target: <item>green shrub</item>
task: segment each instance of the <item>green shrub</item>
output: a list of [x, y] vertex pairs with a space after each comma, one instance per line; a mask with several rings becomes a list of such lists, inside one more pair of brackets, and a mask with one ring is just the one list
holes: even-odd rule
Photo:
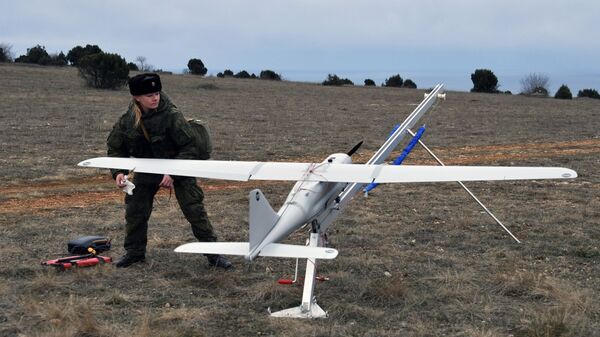
[[200, 59], [199, 59], [194, 58], [189, 60], [187, 65], [189, 70], [191, 74], [204, 76], [207, 72], [207, 69], [204, 64]]
[[67, 54], [67, 59], [73, 66], [77, 66], [80, 59], [85, 56], [99, 53], [103, 53], [99, 46], [87, 44], [85, 47], [77, 46], [71, 49]]
[[130, 71], [139, 71], [139, 67], [137, 66], [138, 65], [132, 62], [130, 62], [127, 64]]
[[471, 75], [471, 79], [473, 83], [473, 87], [470, 92], [472, 92], [498, 93], [498, 80], [494, 73], [490, 70], [486, 69], [478, 69]]
[[572, 99], [572, 94], [568, 86], [563, 84], [557, 91], [555, 94], [554, 98], [559, 99]]
[[234, 75], [235, 78], [239, 78], [246, 79], [251, 78], [251, 76], [247, 71], [243, 70]]
[[67, 59], [64, 53], [62, 51], [58, 54], [54, 54], [50, 55], [50, 61], [49, 65], [58, 66], [66, 66], [68, 63]]
[[405, 88], [416, 89], [417, 87], [416, 83], [410, 79], [406, 79], [403, 84], [402, 87]]
[[331, 86], [353, 85], [354, 85], [352, 81], [346, 78], [344, 79], [339, 78], [337, 75], [333, 74], [328, 74], [328, 75], [327, 79], [322, 82], [322, 85]]
[[262, 70], [259, 76], [260, 79], [271, 80], [281, 81], [281, 75], [274, 72], [275, 71], [269, 70]]
[[591, 98], [600, 99], [600, 94], [594, 89], [584, 89], [579, 91], [577, 97], [587, 97]]
[[51, 58], [45, 49], [45, 47], [40, 45], [35, 46], [27, 49], [27, 53], [18, 57], [14, 62], [23, 63], [29, 63], [43, 65], [47, 65], [51, 63]]
[[402, 77], [398, 74], [397, 74], [395, 75], [394, 75], [385, 80], [385, 87], [402, 87], [403, 83], [403, 81]]
[[7, 53], [4, 49], [5, 48], [0, 47], [0, 63], [10, 62], [10, 60]]
[[117, 89], [123, 86], [128, 81], [129, 67], [124, 58], [117, 54], [103, 53], [104, 52], [85, 56], [78, 60], [78, 68], [80, 76], [82, 76], [86, 82], [88, 86], [101, 89]]
[[13, 62], [13, 60], [12, 45], [5, 43], [0, 43], [0, 63], [11, 62]]
[[364, 86], [374, 86], [376, 85], [374, 81], [371, 79], [365, 79], [364, 82]]
[[33, 47], [28, 49], [26, 54], [19, 57], [14, 62], [25, 63], [29, 63], [42, 65], [63, 66], [68, 65], [67, 59], [65, 55], [62, 51], [60, 53], [56, 54], [49, 55], [46, 50], [44, 46], [37, 45]]
[[225, 69], [223, 73], [223, 77], [233, 77], [234, 75], [233, 71], [229, 69]]

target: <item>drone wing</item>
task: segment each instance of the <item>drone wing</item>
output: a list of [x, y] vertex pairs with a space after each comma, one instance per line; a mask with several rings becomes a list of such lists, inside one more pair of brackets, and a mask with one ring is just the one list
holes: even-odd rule
[[318, 163], [227, 161], [130, 158], [102, 157], [82, 161], [78, 165], [84, 167], [106, 168], [132, 170], [136, 172], [185, 176], [242, 181], [257, 180], [306, 181], [361, 183], [394, 183], [472, 181], [534, 179], [554, 179], [575, 178], [577, 175], [575, 171], [569, 169], [556, 167], [520, 167], [466, 166], [408, 166]]

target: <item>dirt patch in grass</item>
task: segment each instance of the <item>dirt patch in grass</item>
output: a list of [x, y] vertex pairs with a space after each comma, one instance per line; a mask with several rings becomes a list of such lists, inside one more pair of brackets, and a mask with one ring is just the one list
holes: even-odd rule
[[[91, 176], [91, 177], [34, 182], [26, 186], [0, 186], [0, 213], [17, 213], [36, 212], [69, 207], [86, 207], [101, 203], [122, 201], [122, 194], [117, 191], [107, 176]], [[584, 140], [542, 144], [536, 143], [513, 145], [470, 147], [454, 149], [440, 148], [435, 150], [438, 154], [450, 158], [444, 162], [449, 165], [471, 165], [509, 162], [522, 159], [537, 158], [552, 158], [596, 154], [600, 154], [600, 140]], [[227, 181], [209, 181], [201, 184], [206, 191], [246, 189], [247, 190], [275, 183], [261, 181], [238, 183], [234, 183]], [[416, 164], [428, 164], [432, 159], [425, 158], [423, 153], [417, 153], [411, 163]], [[173, 197], [169, 191], [161, 190], [157, 197], [163, 199]], [[356, 159], [365, 161], [374, 153], [362, 153]], [[310, 158], [297, 158], [293, 161], [307, 162]], [[452, 153], [461, 153], [457, 156], [452, 156]], [[103, 191], [89, 191], [99, 189]]]

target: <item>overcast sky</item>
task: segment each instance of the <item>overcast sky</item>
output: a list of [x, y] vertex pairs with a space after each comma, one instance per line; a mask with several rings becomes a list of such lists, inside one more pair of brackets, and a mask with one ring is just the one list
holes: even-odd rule
[[144, 56], [153, 67], [179, 72], [186, 68], [189, 58], [201, 58], [212, 75], [227, 69], [259, 73], [262, 69], [273, 69], [286, 79], [320, 82], [330, 73], [353, 80], [355, 84], [362, 85], [365, 78], [373, 78], [378, 84], [394, 74], [413, 79], [419, 87], [428, 87], [438, 82], [446, 82], [449, 89], [468, 90], [473, 86], [469, 75], [477, 68], [487, 68], [495, 72], [503, 90], [519, 91], [521, 78], [533, 72], [548, 74], [552, 92], [565, 82], [575, 93], [582, 88], [600, 88], [600, 1], [564, 0], [543, 1], [515, 0], [487, 1], [482, 0], [434, 1], [279, 0], [252, 1], [236, 0], [202, 1], [111, 1], [50, 1], [6, 0], [0, 8], [0, 43], [12, 44], [15, 57], [24, 54], [27, 49], [37, 44], [43, 45], [49, 53], [67, 52], [76, 45], [97, 44], [103, 51], [117, 53], [133, 62], [137, 56]]

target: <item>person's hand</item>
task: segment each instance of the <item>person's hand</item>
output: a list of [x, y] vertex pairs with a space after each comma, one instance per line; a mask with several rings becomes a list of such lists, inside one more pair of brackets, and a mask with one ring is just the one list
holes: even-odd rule
[[169, 189], [173, 188], [173, 184], [174, 180], [168, 175], [164, 175], [162, 180], [160, 184], [159, 185], [160, 187], [169, 188]]
[[115, 181], [118, 188], [122, 188], [126, 186], [126, 185], [124, 182], [126, 179], [124, 174], [122, 173], [120, 173], [116, 176]]

